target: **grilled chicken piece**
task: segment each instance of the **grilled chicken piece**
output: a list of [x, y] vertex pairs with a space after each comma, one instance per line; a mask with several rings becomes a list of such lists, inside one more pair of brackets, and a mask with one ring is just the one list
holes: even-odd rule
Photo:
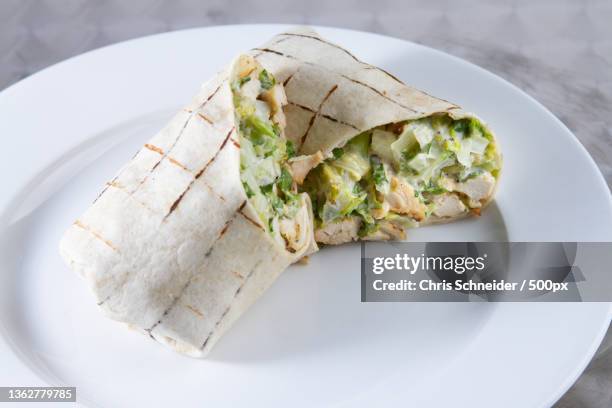
[[435, 209], [433, 212], [434, 215], [438, 217], [453, 217], [458, 215], [466, 211], [466, 207], [456, 194], [447, 193], [439, 195], [434, 198]]
[[325, 156], [319, 151], [316, 153], [311, 155], [303, 156], [296, 157], [289, 160], [289, 163], [293, 177], [293, 178], [298, 184], [302, 184], [304, 180], [309, 172], [323, 161]]
[[403, 227], [396, 225], [388, 221], [380, 223], [377, 231], [369, 235], [364, 238], [366, 240], [404, 240], [406, 237], [405, 229]]
[[418, 221], [423, 220], [425, 216], [426, 206], [415, 196], [415, 192], [412, 186], [396, 177], [392, 176], [390, 184], [390, 192], [385, 195], [385, 201], [389, 203], [390, 210], [400, 214], [406, 214]]
[[268, 103], [272, 110], [272, 120], [279, 125], [280, 129], [284, 129], [286, 125], [285, 114], [284, 116], [282, 107], [288, 103], [286, 95], [284, 89], [281, 84], [276, 84], [269, 90], [261, 95], [261, 99]]
[[318, 243], [335, 245], [350, 242], [358, 239], [358, 233], [361, 223], [360, 219], [357, 217], [350, 217], [350, 216], [338, 221], [330, 223], [324, 227], [315, 231], [315, 239]]
[[474, 208], [478, 208], [482, 206], [482, 200], [487, 199], [493, 192], [495, 185], [495, 180], [489, 173], [485, 173], [461, 183], [456, 183], [454, 190], [462, 193], [468, 196], [470, 200], [469, 205]]
[[261, 88], [261, 84], [259, 80], [253, 77], [249, 81], [245, 82], [240, 89], [240, 91], [244, 98], [251, 100], [255, 100], [258, 96], [260, 92]]
[[290, 219], [284, 218], [279, 221], [279, 226], [280, 232], [286, 243], [286, 247], [294, 251], [297, 249], [297, 245], [300, 243], [298, 239], [300, 235], [300, 224]]
[[382, 208], [376, 208], [371, 210], [371, 213], [374, 219], [382, 219], [388, 214], [390, 206], [388, 202], [384, 201], [383, 200], [381, 207]]

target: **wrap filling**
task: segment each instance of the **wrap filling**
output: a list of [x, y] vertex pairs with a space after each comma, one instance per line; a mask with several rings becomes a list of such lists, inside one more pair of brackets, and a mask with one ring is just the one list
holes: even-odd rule
[[359, 134], [342, 147], [333, 149], [332, 155], [308, 174], [301, 188], [311, 196], [315, 217], [316, 229], [315, 236], [318, 242], [335, 244], [357, 239], [403, 239], [407, 228], [473, 213], [477, 214], [492, 196], [501, 165], [501, 159], [492, 135], [477, 118], [452, 119], [448, 114], [436, 114], [428, 117], [382, 126]]
[[299, 211], [303, 210], [304, 204], [299, 195], [287, 160], [295, 155], [293, 143], [284, 137], [285, 120], [282, 107], [287, 101], [282, 85], [277, 83], [272, 75], [253, 61], [252, 65], [248, 63], [231, 83], [235, 107], [236, 121], [239, 127], [240, 143], [240, 164], [241, 180], [248, 199], [255, 210], [263, 227], [275, 240], [284, 245], [291, 253], [297, 249], [301, 235]]

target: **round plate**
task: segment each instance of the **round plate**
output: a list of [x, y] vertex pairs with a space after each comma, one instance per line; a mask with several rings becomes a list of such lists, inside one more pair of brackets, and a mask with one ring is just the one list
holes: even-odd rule
[[[593, 355], [610, 321], [611, 309], [608, 303], [560, 304], [368, 304], [360, 303], [359, 246], [322, 249], [307, 266], [292, 266], [222, 340], [206, 361], [182, 357], [102, 316], [83, 282], [62, 263], [56, 247], [64, 229], [90, 204], [105, 181], [195, 93], [202, 82], [238, 54], [287, 28], [283, 25], [213, 27], [158, 35], [107, 47], [55, 65], [0, 93], [0, 132], [3, 142], [0, 207], [0, 322], [2, 327], [0, 385], [76, 385], [80, 403], [89, 406], [372, 406], [395, 405], [427, 407], [539, 407], [551, 405], [572, 384]], [[506, 163], [496, 201], [482, 218], [415, 230], [411, 240], [612, 241], [612, 203], [608, 188], [590, 157], [565, 126], [537, 102], [507, 82], [469, 63], [434, 50], [396, 39], [355, 31], [321, 28], [320, 32], [368, 62], [383, 67], [414, 86], [460, 104], [484, 118], [496, 130]]]

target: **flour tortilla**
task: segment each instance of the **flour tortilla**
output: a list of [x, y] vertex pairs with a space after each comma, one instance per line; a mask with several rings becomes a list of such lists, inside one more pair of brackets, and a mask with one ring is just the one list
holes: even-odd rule
[[148, 142], [106, 187], [90, 208], [69, 228], [59, 244], [61, 254], [70, 267], [87, 280], [100, 307], [108, 317], [123, 322], [182, 353], [197, 357], [203, 357], [231, 325], [274, 281], [288, 265], [316, 249], [312, 232], [312, 212], [307, 194], [300, 195], [301, 207], [297, 215], [303, 234], [302, 246], [294, 253], [288, 252], [265, 231], [246, 195], [240, 179], [240, 142], [236, 127], [230, 82], [244, 66], [253, 62], [251, 57], [241, 56], [226, 70], [205, 84], [193, 101], [170, 121], [167, 126]]
[[[341, 147], [358, 134], [382, 125], [416, 119], [444, 112], [454, 119], [477, 118], [494, 135], [490, 128], [473, 114], [450, 102], [432, 96], [407, 85], [387, 72], [359, 60], [348, 51], [328, 41], [308, 27], [299, 27], [276, 36], [250, 53], [285, 86], [288, 102], [285, 111], [287, 121], [286, 136], [298, 146], [300, 154], [310, 155], [320, 151], [326, 157], [331, 157], [333, 148]], [[440, 223], [453, 221], [466, 215], [443, 218], [430, 217], [426, 223]], [[483, 201], [483, 208], [491, 201], [496, 190]]]

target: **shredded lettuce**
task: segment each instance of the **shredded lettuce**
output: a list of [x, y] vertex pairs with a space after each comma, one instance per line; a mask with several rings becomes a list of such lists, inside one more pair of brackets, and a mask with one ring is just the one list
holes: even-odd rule
[[238, 87], [242, 87], [243, 85], [251, 80], [251, 77], [249, 76], [245, 76], [247, 77], [240, 78], [238, 81]]
[[286, 153], [288, 158], [291, 158], [296, 156], [296, 152], [294, 143], [290, 140], [287, 140], [286, 143]]
[[359, 188], [357, 183], [350, 177], [346, 171], [327, 164], [322, 164], [317, 170], [315, 183], [318, 184], [325, 195], [325, 200], [319, 211], [320, 218], [326, 223], [349, 214], [362, 202], [366, 199], [367, 195]]
[[422, 119], [411, 122], [404, 127], [404, 132], [411, 132], [421, 148], [423, 148], [429, 144], [433, 140], [434, 134], [434, 130], [431, 126], [426, 119]]
[[389, 163], [393, 163], [394, 159], [393, 152], [390, 145], [396, 141], [397, 137], [394, 133], [378, 129], [375, 129], [372, 133], [371, 149], [372, 153], [376, 155], [381, 159]]
[[[274, 123], [272, 119], [272, 108], [268, 103], [242, 93], [240, 87], [250, 80], [252, 76], [248, 76], [237, 81], [237, 85], [232, 86], [236, 118], [239, 124], [240, 144], [240, 157], [241, 179], [247, 197], [262, 221], [276, 237], [278, 233], [279, 218], [294, 216], [298, 209], [299, 203], [291, 174], [284, 163], [295, 154], [295, 148], [291, 142], [283, 138], [278, 124]], [[263, 69], [258, 76], [261, 94], [272, 88], [275, 84], [274, 77]]]
[[390, 210], [390, 201], [385, 200], [390, 193], [390, 181], [394, 176], [412, 185], [416, 199], [427, 207], [427, 213], [431, 213], [435, 206], [433, 198], [439, 194], [452, 193], [452, 182], [461, 182], [487, 172], [496, 177], [501, 163], [492, 136], [478, 119], [470, 118], [455, 120], [446, 114], [436, 114], [431, 116], [393, 125], [393, 129], [401, 129], [400, 135], [386, 130], [390, 127], [380, 127], [356, 136], [343, 147], [334, 149], [331, 157], [311, 172], [306, 179], [303, 188], [310, 194], [317, 217], [316, 223], [320, 227], [347, 216], [359, 217], [361, 223], [360, 236], [367, 236], [377, 231], [381, 222], [390, 222], [404, 228], [415, 227], [419, 223], [409, 215], [401, 215]]
[[261, 86], [264, 90], [268, 90], [272, 88], [276, 83], [275, 78], [271, 76], [265, 69], [260, 72], [258, 78], [261, 84]]
[[332, 151], [332, 153], [333, 157], [337, 159], [338, 158], [342, 157], [342, 156], [344, 153], [344, 149], [340, 148], [334, 148]]
[[278, 186], [283, 192], [287, 192], [291, 191], [293, 180], [291, 175], [287, 169], [286, 167], [283, 167], [280, 175], [278, 178]]
[[388, 174], [385, 163], [380, 160], [377, 156], [371, 156], [372, 176], [376, 190], [384, 194], [388, 193], [390, 186]]
[[417, 154], [419, 150], [419, 145], [411, 129], [405, 129], [396, 141], [391, 144], [390, 147], [394, 159], [394, 163], [399, 167], [403, 161], [409, 160]]
[[343, 149], [343, 153], [330, 164], [338, 169], [346, 172], [355, 180], [360, 180], [370, 169], [370, 162], [368, 153], [370, 141], [370, 136], [367, 132], [352, 139]]

